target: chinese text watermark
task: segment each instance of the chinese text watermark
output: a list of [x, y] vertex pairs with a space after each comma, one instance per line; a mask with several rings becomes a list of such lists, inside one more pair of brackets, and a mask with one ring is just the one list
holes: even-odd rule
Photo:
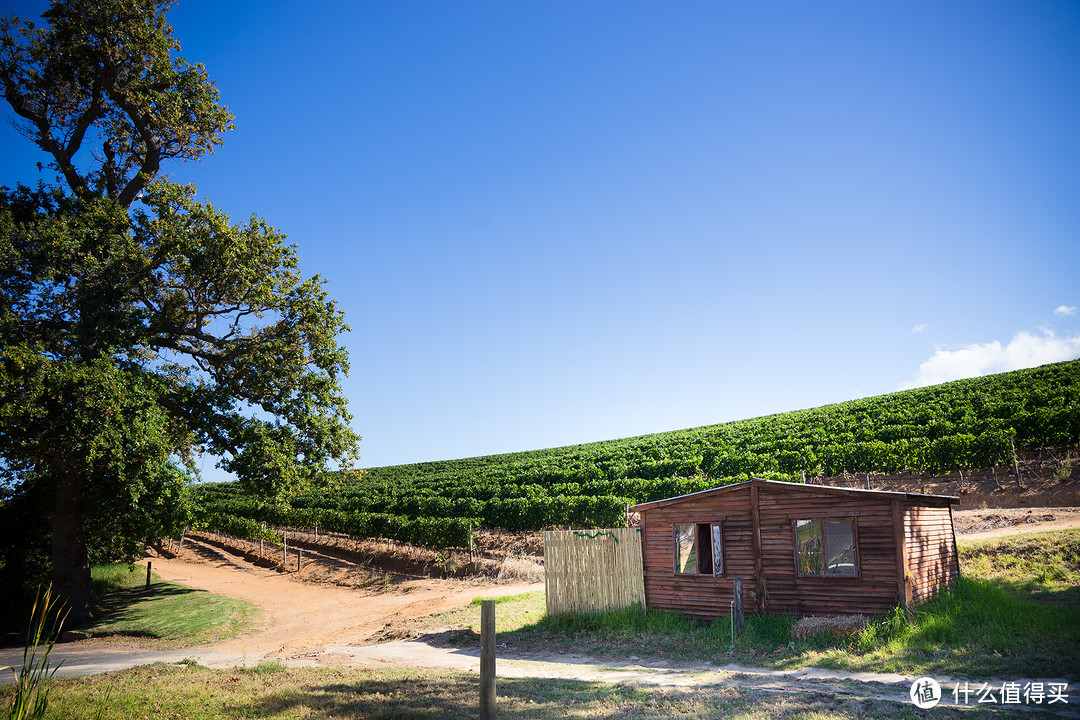
[[910, 695], [912, 702], [921, 709], [928, 709], [936, 706], [945, 697], [951, 695], [955, 705], [989, 704], [1044, 705], [1069, 704], [1068, 683], [1057, 681], [1005, 681], [1000, 683], [956, 682], [948, 684], [944, 688], [932, 677], [921, 677], [911, 684]]

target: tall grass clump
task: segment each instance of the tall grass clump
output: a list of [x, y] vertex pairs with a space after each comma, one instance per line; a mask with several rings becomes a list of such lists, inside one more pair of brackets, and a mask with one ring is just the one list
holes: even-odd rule
[[36, 598], [31, 613], [31, 621], [27, 633], [22, 663], [19, 669], [11, 668], [15, 676], [15, 689], [8, 715], [9, 720], [42, 719], [47, 711], [49, 693], [53, 676], [62, 663], [50, 668], [49, 657], [67, 614], [61, 615], [59, 601], [51, 595], [51, 586]]
[[1075, 675], [1080, 663], [1080, 612], [1077, 608], [1037, 602], [1018, 597], [994, 580], [962, 576], [951, 591], [940, 594], [910, 613], [900, 607], [870, 622], [850, 641], [837, 643], [839, 652], [830, 654], [830, 663], [842, 667], [871, 669], [874, 664], [880, 669], [919, 672], [935, 671], [965, 674], [1047, 676]]
[[775, 615], [761, 614], [761, 615], [746, 615], [744, 635], [737, 641], [737, 647], [741, 652], [753, 648], [761, 650], [768, 650], [788, 644], [791, 639], [791, 630], [798, 618], [790, 614]]

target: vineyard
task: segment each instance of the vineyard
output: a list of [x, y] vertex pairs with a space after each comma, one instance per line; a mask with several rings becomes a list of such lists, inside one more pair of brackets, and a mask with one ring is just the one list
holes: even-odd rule
[[625, 525], [627, 505], [670, 497], [757, 477], [789, 481], [867, 472], [937, 474], [1010, 465], [1018, 450], [1075, 445], [1080, 437], [1080, 364], [1077, 360], [753, 419], [625, 439], [528, 452], [367, 469], [357, 479], [327, 476], [325, 485], [275, 505], [242, 494], [234, 484], [204, 485], [200, 490], [204, 526], [241, 537], [258, 538], [265, 525], [319, 527], [359, 538], [380, 537], [434, 548], [469, 547], [472, 530], [479, 527], [517, 531], [559, 526], [594, 527]]

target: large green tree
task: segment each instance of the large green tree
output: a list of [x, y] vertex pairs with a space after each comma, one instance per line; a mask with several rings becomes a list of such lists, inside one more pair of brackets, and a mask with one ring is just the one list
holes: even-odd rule
[[164, 160], [195, 160], [211, 152], [233, 120], [203, 68], [183, 59], [165, 16], [170, 3], [159, 0], [54, 0], [41, 27], [11, 17], [0, 22], [0, 79], [17, 128], [46, 153], [56, 181], [0, 191], [0, 481], [9, 506], [43, 509], [51, 528], [51, 567], [54, 586], [78, 622], [89, 618], [89, 536], [130, 548], [170, 529], [182, 511], [195, 455], [210, 453], [252, 490], [279, 497], [306, 483], [328, 467], [352, 462], [357, 442], [338, 382], [348, 369], [347, 355], [336, 339], [348, 327], [318, 278], [299, 275], [295, 249], [258, 217], [237, 225], [212, 205], [196, 201], [194, 188], [170, 184], [157, 177]]

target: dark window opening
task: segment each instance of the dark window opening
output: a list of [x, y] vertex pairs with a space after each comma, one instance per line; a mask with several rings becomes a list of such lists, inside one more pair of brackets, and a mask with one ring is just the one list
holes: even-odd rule
[[698, 551], [697, 555], [698, 563], [698, 570], [699, 574], [713, 574], [713, 557], [710, 526], [709, 524], [697, 524]]

